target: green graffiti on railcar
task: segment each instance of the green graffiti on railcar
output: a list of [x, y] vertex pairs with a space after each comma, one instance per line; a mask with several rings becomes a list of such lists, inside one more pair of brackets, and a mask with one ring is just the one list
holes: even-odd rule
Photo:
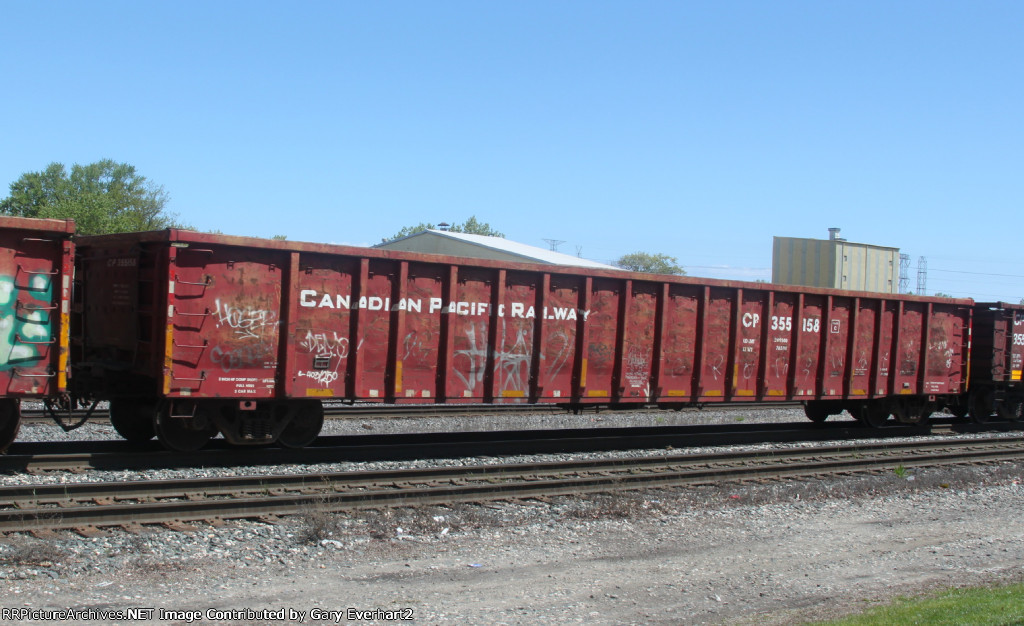
[[54, 311], [48, 309], [52, 302], [52, 282], [49, 276], [41, 275], [32, 275], [27, 281], [27, 286], [19, 286], [14, 276], [0, 276], [0, 371], [26, 365], [43, 358], [43, 351], [52, 338], [52, 322]]

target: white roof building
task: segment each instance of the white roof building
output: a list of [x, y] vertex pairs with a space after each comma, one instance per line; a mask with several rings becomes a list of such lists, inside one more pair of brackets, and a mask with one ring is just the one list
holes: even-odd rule
[[374, 246], [383, 249], [479, 258], [503, 261], [525, 262], [605, 269], [622, 269], [614, 266], [513, 241], [504, 238], [437, 230], [426, 230], [408, 236]]

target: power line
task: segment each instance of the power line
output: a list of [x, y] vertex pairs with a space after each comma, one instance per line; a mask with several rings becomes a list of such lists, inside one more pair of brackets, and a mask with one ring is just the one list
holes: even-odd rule
[[949, 277], [939, 277], [930, 282], [941, 284], [955, 283], [962, 284], [967, 283], [977, 285], [1020, 285], [1021, 283], [1014, 281], [1008, 281], [995, 279], [991, 280], [986, 280], [974, 279], [966, 277], [961, 278]]
[[1003, 274], [980, 272], [975, 272], [956, 270], [948, 270], [932, 268], [930, 271], [935, 272], [953, 273], [962, 274], [999, 277], [1010, 278], [1024, 278], [1024, 275]]
[[685, 268], [706, 269], [729, 270], [768, 271], [772, 268], [750, 267], [741, 267], [717, 265], [718, 266], [702, 266], [686, 264]]

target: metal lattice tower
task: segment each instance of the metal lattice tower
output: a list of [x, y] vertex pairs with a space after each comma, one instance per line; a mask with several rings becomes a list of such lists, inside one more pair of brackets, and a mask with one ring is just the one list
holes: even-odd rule
[[901, 294], [909, 293], [910, 286], [909, 271], [911, 258], [909, 254], [900, 253], [900, 259], [898, 292]]
[[926, 295], [927, 289], [927, 261], [926, 257], [922, 256], [918, 258], [917, 277], [917, 295]]
[[560, 245], [566, 242], [564, 240], [548, 239], [542, 239], [549, 244], [551, 251], [557, 251], [559, 245]]

